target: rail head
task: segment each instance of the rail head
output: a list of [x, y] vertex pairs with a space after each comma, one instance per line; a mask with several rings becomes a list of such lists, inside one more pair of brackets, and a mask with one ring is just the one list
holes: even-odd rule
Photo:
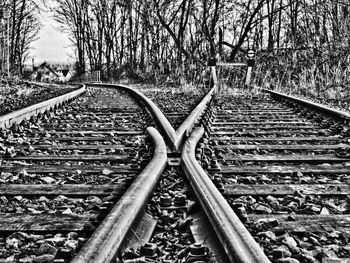
[[335, 117], [339, 119], [342, 119], [350, 123], [350, 114], [348, 113], [337, 110], [323, 105], [319, 103], [312, 102], [304, 99], [299, 98], [282, 93], [274, 91], [267, 89], [260, 89], [263, 91], [270, 94], [289, 101], [292, 102], [308, 107], [323, 113], [327, 115]]
[[174, 129], [160, 109], [156, 106], [154, 102], [153, 102], [143, 94], [135, 89], [131, 87], [123, 85], [117, 84], [94, 83], [86, 83], [87, 86], [95, 87], [118, 88], [126, 91], [129, 92], [136, 97], [145, 103], [146, 106], [150, 111], [155, 118], [156, 121], [159, 126], [160, 129], [165, 133], [166, 139], [166, 140], [173, 150], [175, 150], [176, 134]]
[[191, 113], [188, 116], [176, 131], [176, 136], [175, 147], [177, 151], [180, 151], [182, 145], [187, 135], [191, 132], [195, 125], [200, 119], [203, 114], [207, 108], [213, 97], [217, 89], [217, 85], [214, 85], [214, 86], [207, 94]]
[[150, 162], [132, 184], [127, 191], [121, 198], [98, 227], [73, 260], [72, 263], [85, 263], [89, 262], [100, 263], [108, 263], [113, 262], [124, 240], [133, 224], [137, 219], [138, 215], [142, 212], [167, 163], [167, 154], [165, 142], [161, 136], [155, 128], [149, 127], [147, 130], [155, 146], [154, 156]]
[[55, 107], [61, 105], [61, 104], [74, 98], [85, 92], [87, 86], [83, 85], [78, 89], [62, 95], [48, 100], [44, 101], [16, 111], [0, 116], [0, 128], [9, 128], [12, 124], [16, 123], [20, 123], [22, 121], [38, 114], [38, 113], [42, 113]]
[[239, 219], [225, 199], [217, 189], [204, 170], [199, 164], [195, 158], [195, 148], [204, 133], [204, 129], [202, 127], [196, 129], [185, 143], [182, 153], [182, 166], [199, 200], [203, 208], [219, 238], [231, 262], [246, 263], [270, 263], [270, 261]]

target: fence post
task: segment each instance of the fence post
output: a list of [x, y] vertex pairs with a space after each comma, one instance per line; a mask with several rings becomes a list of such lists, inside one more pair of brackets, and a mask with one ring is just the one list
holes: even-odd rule
[[251, 81], [252, 69], [255, 63], [255, 51], [251, 49], [249, 49], [247, 53], [247, 59], [248, 57], [247, 63], [248, 69], [247, 67], [246, 79], [245, 86], [248, 87], [250, 85]]
[[216, 85], [217, 85], [218, 81], [216, 71], [216, 59], [215, 57], [211, 57], [209, 60], [209, 61], [208, 65], [212, 68], [211, 69], [213, 80], [213, 84]]

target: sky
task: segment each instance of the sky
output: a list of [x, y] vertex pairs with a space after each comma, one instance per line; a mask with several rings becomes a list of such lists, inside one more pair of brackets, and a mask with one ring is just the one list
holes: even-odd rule
[[43, 26], [40, 32], [37, 40], [32, 43], [29, 57], [27, 63], [32, 63], [32, 58], [34, 58], [35, 65], [39, 64], [45, 61], [51, 63], [65, 63], [74, 62], [74, 50], [70, 41], [66, 33], [62, 33], [59, 29], [59, 25], [53, 18], [51, 13], [42, 11], [41, 14], [41, 18]]

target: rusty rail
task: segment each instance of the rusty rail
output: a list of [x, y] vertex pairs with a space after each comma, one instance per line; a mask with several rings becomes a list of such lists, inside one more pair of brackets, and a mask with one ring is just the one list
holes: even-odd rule
[[182, 166], [202, 206], [221, 242], [231, 262], [244, 263], [270, 263], [270, 261], [263, 252], [263, 251], [250, 234], [233, 211], [225, 199], [217, 189], [201, 166], [199, 164], [195, 158], [195, 148], [198, 142], [204, 133], [204, 128], [197, 128], [191, 135], [185, 144], [182, 153]]
[[119, 248], [131, 227], [145, 206], [154, 188], [167, 164], [167, 159], [166, 146], [163, 139], [156, 129], [151, 127], [146, 129], [150, 135], [155, 146], [155, 150], [154, 155], [151, 161], [136, 179], [127, 191], [113, 208], [79, 252], [76, 257], [72, 260], [72, 263], [89, 263], [87, 262], [102, 263], [112, 262], [115, 258]]
[[39, 113], [44, 113], [44, 112], [62, 104], [63, 103], [72, 99], [85, 92], [86, 88], [84, 84], [81, 88], [55, 98], [50, 99], [33, 105], [13, 112], [0, 116], [0, 128], [6, 128], [10, 127], [13, 123], [19, 123], [24, 120], [36, 115]]
[[323, 105], [319, 103], [312, 102], [304, 99], [299, 98], [285, 94], [270, 90], [266, 89], [262, 89], [262, 91], [266, 92], [274, 96], [276, 96], [288, 101], [292, 102], [297, 103], [299, 104], [323, 113], [343, 120], [350, 124], [350, 114], [348, 113], [337, 110]]
[[216, 84], [202, 100], [196, 107], [188, 116], [176, 131], [176, 133], [174, 145], [176, 150], [179, 151], [181, 150], [181, 147], [184, 142], [184, 140], [192, 131], [195, 125], [200, 119], [203, 114], [207, 108], [214, 95], [216, 91]]

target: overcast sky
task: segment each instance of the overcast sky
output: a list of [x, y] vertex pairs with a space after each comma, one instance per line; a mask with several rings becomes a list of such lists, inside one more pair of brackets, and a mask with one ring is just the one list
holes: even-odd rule
[[43, 26], [39, 34], [39, 38], [31, 45], [32, 49], [30, 53], [29, 59], [26, 63], [31, 63], [33, 57], [36, 64], [41, 63], [45, 61], [52, 63], [59, 63], [74, 62], [74, 50], [70, 41], [68, 38], [67, 34], [60, 32], [59, 26], [53, 18], [51, 13], [45, 12], [41, 12], [41, 17]]

